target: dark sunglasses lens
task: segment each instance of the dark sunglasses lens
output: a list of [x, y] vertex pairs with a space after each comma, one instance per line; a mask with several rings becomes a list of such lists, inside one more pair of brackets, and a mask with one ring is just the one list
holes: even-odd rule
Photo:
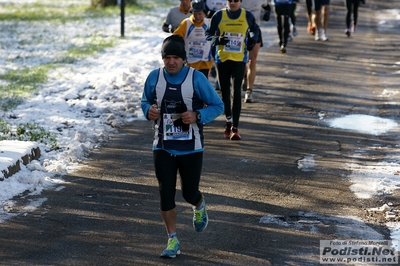
[[239, 2], [241, 0], [228, 0], [228, 2]]

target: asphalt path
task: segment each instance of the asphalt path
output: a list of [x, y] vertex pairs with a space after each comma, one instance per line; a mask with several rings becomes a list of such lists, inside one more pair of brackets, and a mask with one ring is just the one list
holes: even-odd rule
[[[121, 128], [119, 133], [84, 162], [82, 170], [63, 177], [66, 183], [55, 189], [43, 192], [39, 197], [47, 199], [38, 209], [19, 215], [12, 219], [0, 224], [0, 265], [319, 265], [320, 240], [343, 239], [390, 239], [389, 231], [383, 224], [374, 222], [365, 217], [365, 209], [382, 205], [383, 198], [358, 199], [350, 189], [349, 173], [344, 166], [352, 157], [353, 151], [368, 144], [397, 145], [398, 131], [378, 136], [329, 127], [326, 119], [352, 114], [366, 114], [399, 120], [399, 96], [392, 96], [389, 104], [381, 92], [386, 89], [397, 89], [400, 83], [394, 64], [400, 61], [398, 25], [391, 30], [378, 31], [376, 13], [381, 10], [394, 8], [398, 0], [368, 0], [366, 5], [361, 6], [358, 30], [350, 39], [344, 35], [345, 8], [342, 0], [332, 0], [328, 42], [317, 42], [307, 33], [304, 0], [298, 6], [298, 36], [288, 45], [287, 54], [281, 54], [277, 43], [260, 51], [258, 63], [258, 74], [254, 91], [255, 103], [243, 104], [239, 130], [243, 139], [239, 141], [226, 140], [223, 136], [224, 117], [220, 117], [205, 126], [206, 147], [201, 184], [201, 189], [208, 203], [209, 225], [203, 233], [195, 232], [191, 223], [193, 214], [190, 206], [184, 202], [179, 189], [177, 195], [178, 220], [177, 228], [182, 254], [175, 259], [163, 259], [158, 256], [166, 245], [167, 238], [159, 211], [158, 187], [154, 174], [151, 146], [153, 131], [149, 121], [136, 121]], [[311, 172], [299, 168], [299, 162], [310, 154], [317, 162]], [[366, 160], [386, 155], [383, 150], [364, 154]], [[33, 197], [20, 197], [15, 200], [22, 205]], [[394, 193], [390, 199], [395, 204], [400, 202]], [[274, 27], [275, 23], [273, 16], [267, 27]]]

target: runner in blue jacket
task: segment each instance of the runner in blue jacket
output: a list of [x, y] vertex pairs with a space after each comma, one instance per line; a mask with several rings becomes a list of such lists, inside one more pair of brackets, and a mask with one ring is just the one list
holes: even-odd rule
[[204, 198], [199, 189], [199, 185], [202, 167], [204, 145], [203, 124], [211, 121], [223, 113], [224, 105], [217, 93], [203, 73], [192, 68], [184, 65], [186, 57], [185, 44], [184, 39], [178, 35], [171, 35], [164, 40], [161, 52], [165, 68], [155, 69], [148, 75], [142, 96], [141, 105], [145, 117], [155, 122], [155, 132], [153, 146], [153, 155], [156, 175], [159, 185], [161, 215], [163, 219], [168, 236], [167, 248], [162, 251], [161, 257], [174, 258], [180, 254], [180, 244], [177, 237], [176, 226], [177, 211], [175, 201], [177, 178], [178, 170], [181, 178], [181, 189], [183, 198], [193, 206], [194, 215], [193, 220], [193, 226], [197, 232], [201, 232], [207, 227], [208, 219]]

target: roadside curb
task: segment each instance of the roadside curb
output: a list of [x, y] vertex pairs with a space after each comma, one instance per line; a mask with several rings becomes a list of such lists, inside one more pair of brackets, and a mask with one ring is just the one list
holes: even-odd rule
[[9, 177], [21, 170], [21, 163], [25, 165], [29, 164], [31, 161], [36, 160], [40, 157], [41, 152], [39, 147], [37, 143], [29, 141], [3, 140], [5, 141], [0, 141], [0, 168], [1, 172], [0, 177], [0, 181], [3, 181], [4, 179]]

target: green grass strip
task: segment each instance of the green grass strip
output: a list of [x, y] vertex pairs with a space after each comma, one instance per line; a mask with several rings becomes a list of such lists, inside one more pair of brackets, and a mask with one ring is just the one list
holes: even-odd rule
[[55, 135], [47, 131], [42, 127], [37, 124], [33, 123], [26, 123], [20, 124], [15, 127], [0, 119], [0, 140], [9, 140], [30, 141], [39, 142], [45, 144], [50, 150], [54, 150], [59, 148], [57, 144], [56, 137]]
[[[2, 5], [0, 12], [0, 21], [16, 20], [23, 21], [57, 21], [64, 23], [71, 21], [84, 20], [90, 18], [110, 17], [111, 16], [120, 15], [121, 8], [118, 6], [112, 6], [104, 8], [91, 8], [90, 5], [80, 5], [64, 7], [57, 6], [56, 4], [51, 5], [47, 4], [36, 3], [34, 4], [25, 4], [23, 5], [7, 4]], [[150, 1], [145, 3], [140, 3], [136, 5], [127, 5], [125, 8], [125, 14], [143, 14], [152, 11], [156, 7], [167, 7], [171, 5], [166, 1], [162, 1], [159, 3]]]

